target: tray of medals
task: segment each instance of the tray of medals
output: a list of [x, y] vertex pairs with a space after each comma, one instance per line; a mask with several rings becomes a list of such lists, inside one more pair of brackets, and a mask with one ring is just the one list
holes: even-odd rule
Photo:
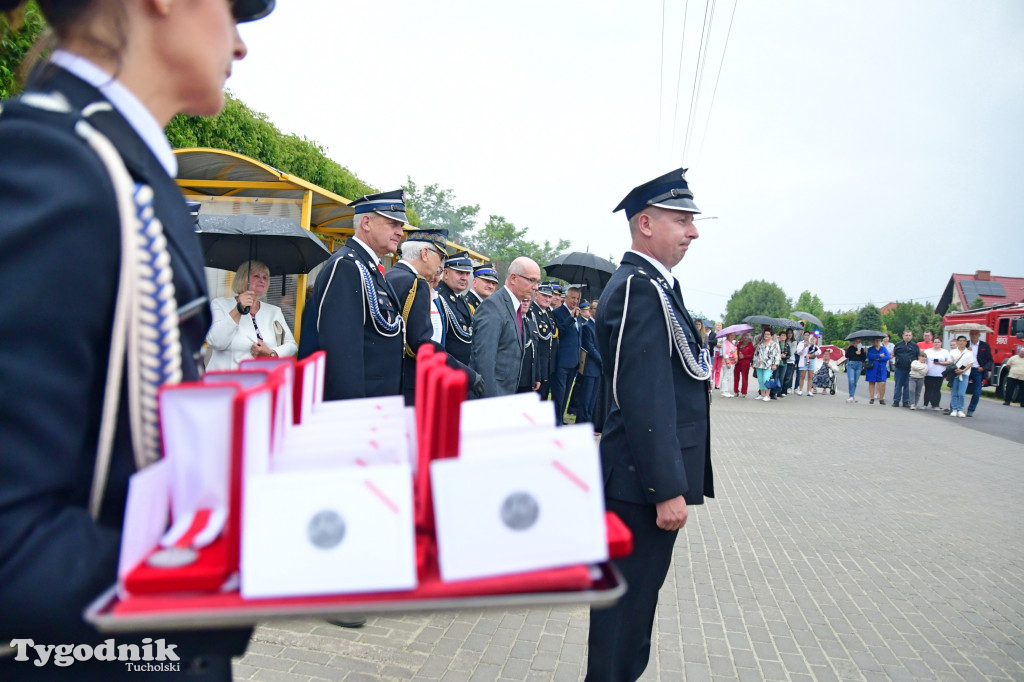
[[405, 407], [401, 396], [323, 402], [324, 353], [296, 362], [292, 359], [247, 361], [235, 372], [208, 372], [200, 382], [163, 387], [159, 395], [162, 459], [132, 476], [129, 486], [117, 583], [87, 607], [85, 618], [102, 632], [234, 627], [280, 618], [575, 604], [612, 606], [628, 588], [610, 559], [630, 554], [633, 537], [619, 518], [604, 509], [600, 461], [590, 425], [555, 427], [553, 406], [531, 393], [465, 402], [466, 375], [447, 366], [444, 354], [425, 351], [418, 356], [416, 407]]

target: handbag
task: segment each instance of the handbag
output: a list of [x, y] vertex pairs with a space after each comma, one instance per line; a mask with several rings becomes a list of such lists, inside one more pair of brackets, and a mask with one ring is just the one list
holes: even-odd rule
[[863, 371], [866, 372], [873, 369], [875, 362], [871, 359], [863, 361], [862, 368]]

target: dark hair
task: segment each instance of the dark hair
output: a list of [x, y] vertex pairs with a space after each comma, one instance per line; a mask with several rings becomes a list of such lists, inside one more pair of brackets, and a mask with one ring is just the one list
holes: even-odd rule
[[967, 339], [967, 337], [963, 335], [960, 335], [956, 337], [957, 342], [958, 341], [962, 339], [966, 341]]

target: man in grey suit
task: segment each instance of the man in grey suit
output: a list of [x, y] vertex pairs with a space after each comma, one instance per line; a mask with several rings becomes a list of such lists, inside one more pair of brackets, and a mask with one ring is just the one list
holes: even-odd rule
[[509, 267], [504, 286], [487, 298], [476, 308], [473, 321], [474, 331], [470, 365], [484, 379], [484, 397], [493, 397], [515, 393], [518, 387], [524, 346], [523, 333], [523, 319], [528, 312], [522, 309], [522, 300], [529, 297], [538, 287], [540, 280], [540, 268], [531, 258], [521, 257], [514, 260]]

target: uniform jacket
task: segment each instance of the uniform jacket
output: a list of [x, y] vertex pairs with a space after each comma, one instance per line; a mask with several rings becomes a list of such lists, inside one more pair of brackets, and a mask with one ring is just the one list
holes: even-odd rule
[[587, 358], [583, 370], [583, 376], [590, 377], [600, 377], [602, 373], [602, 357], [597, 343], [596, 330], [596, 323], [592, 320], [581, 320], [581, 348], [587, 352]]
[[980, 368], [984, 376], [987, 377], [989, 372], [992, 370], [994, 363], [994, 359], [989, 344], [985, 341], [979, 339], [977, 357]]
[[470, 289], [465, 294], [467, 305], [470, 308], [471, 314], [475, 314], [476, 309], [479, 307], [483, 300], [476, 292]]
[[[371, 314], [367, 296], [364, 292], [361, 272], [357, 264], [362, 263], [368, 272], [375, 291], [375, 299], [382, 318], [390, 324], [400, 320], [400, 299], [364, 248], [350, 239], [327, 260], [317, 278], [312, 299], [307, 304], [304, 314], [299, 353], [300, 360], [320, 348], [326, 352], [324, 399], [329, 400], [347, 399], [401, 394], [404, 336], [401, 330], [390, 337], [379, 331]], [[425, 322], [429, 329], [429, 316]]]
[[[0, 389], [0, 425], [0, 641], [29, 636], [39, 643], [97, 644], [105, 638], [81, 620], [82, 608], [115, 582], [128, 477], [135, 471], [124, 382], [104, 501], [97, 523], [92, 520], [87, 509], [97, 445], [120, 261], [120, 223], [109, 175], [97, 156], [72, 129], [75, 116], [30, 110], [16, 118], [17, 106], [6, 102], [0, 123], [0, 282], [11, 295], [0, 298]], [[197, 355], [210, 320], [202, 256], [181, 191], [125, 119], [116, 110], [96, 112], [87, 120], [114, 143], [135, 180], [150, 185], [155, 192], [154, 209], [167, 237], [178, 308], [199, 300], [198, 313], [180, 324], [183, 381], [198, 379]], [[184, 662], [199, 652], [234, 656], [245, 650], [250, 630], [209, 633], [173, 633], [164, 635], [178, 646]], [[105, 99], [98, 90], [60, 68], [48, 67], [29, 84], [28, 91], [61, 92], [76, 110]], [[3, 673], [11, 658], [0, 659], [0, 679], [24, 679], [41, 670], [22, 662], [14, 676]], [[109, 664], [96, 674], [98, 679], [121, 679], [125, 666]], [[76, 662], [74, 679], [93, 679], [90, 665]]]
[[519, 389], [525, 389], [532, 390], [535, 384], [541, 380], [540, 375], [538, 349], [540, 341], [538, 328], [530, 314], [526, 312], [523, 317], [524, 347], [520, 374]]
[[507, 289], [502, 286], [481, 303], [474, 315], [474, 335], [471, 362], [471, 367], [483, 377], [485, 398], [515, 393], [519, 384], [525, 343], [519, 334], [515, 310]]
[[[465, 365], [470, 365], [472, 346], [471, 336], [473, 329], [473, 320], [471, 312], [464, 296], [455, 293], [445, 282], [441, 281], [437, 287], [437, 291], [442, 300], [446, 310], [450, 310], [455, 321], [445, 315], [444, 323], [447, 327], [445, 342], [445, 351]], [[462, 337], [468, 334], [471, 341], [465, 341]], [[454, 324], [459, 326], [458, 330], [453, 329]]]
[[562, 368], [576, 367], [579, 363], [581, 345], [580, 330], [577, 322], [583, 318], [578, 316], [574, 318], [567, 307], [563, 304], [554, 310], [553, 314], [558, 331], [559, 342], [557, 352], [557, 367]]
[[[409, 305], [406, 328], [406, 348], [403, 356], [402, 369], [402, 392], [407, 405], [413, 405], [415, 396], [416, 368], [415, 354], [424, 343], [432, 343], [433, 327], [430, 320], [431, 297], [428, 282], [422, 277], [406, 262], [400, 261], [387, 272], [386, 279], [393, 287], [398, 297], [400, 311], [404, 313]], [[415, 292], [411, 300], [409, 296], [415, 282]]]
[[[665, 317], [656, 287], [659, 280], [668, 286], [653, 267], [641, 257], [628, 251], [602, 294], [596, 323], [597, 339], [603, 363], [603, 379], [618, 401], [613, 400], [603, 426], [600, 446], [606, 498], [637, 504], [653, 504], [682, 495], [688, 504], [701, 504], [705, 496], [714, 496], [709, 437], [709, 406], [706, 382], [693, 379], [684, 371], [675, 348], [669, 349]], [[671, 307], [682, 326], [694, 356], [699, 355], [698, 334], [678, 291], [668, 288]], [[629, 277], [633, 276], [626, 309], [626, 288]]]
[[536, 380], [542, 382], [550, 379], [555, 326], [547, 312], [534, 302], [529, 308], [529, 316], [533, 325], [537, 332], [537, 337], [535, 341], [536, 347], [537, 373]]

